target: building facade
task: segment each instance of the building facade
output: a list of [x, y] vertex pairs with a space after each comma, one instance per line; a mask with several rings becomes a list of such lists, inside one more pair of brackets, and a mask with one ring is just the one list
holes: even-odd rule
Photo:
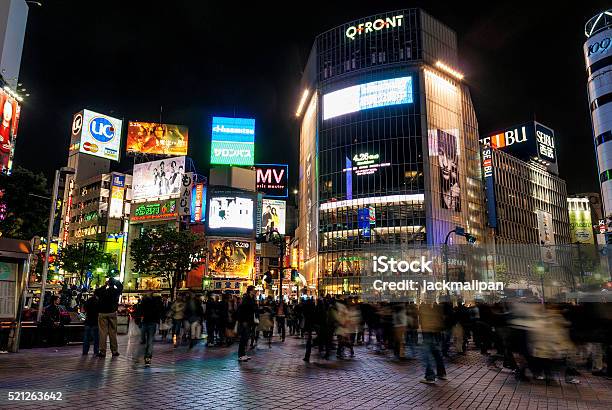
[[[420, 9], [407, 9], [370, 16], [336, 27], [316, 37], [305, 71], [302, 83], [302, 100], [296, 114], [300, 119], [299, 223], [297, 230], [301, 271], [309, 283], [318, 283], [321, 292], [357, 292], [359, 280], [371, 255], [389, 250], [400, 251], [442, 244], [448, 232], [460, 225], [479, 238], [484, 238], [484, 217], [479, 160], [478, 127], [469, 91], [456, 68], [458, 64], [456, 33]], [[450, 243], [462, 243], [463, 238], [453, 236]]]
[[[601, 188], [602, 201], [605, 217], [612, 218], [612, 103], [612, 46], [612, 8], [596, 15], [587, 22], [585, 28], [586, 41], [583, 48], [587, 72], [589, 106], [591, 114], [595, 149], [597, 157], [599, 180]], [[608, 232], [612, 232], [611, 227]]]

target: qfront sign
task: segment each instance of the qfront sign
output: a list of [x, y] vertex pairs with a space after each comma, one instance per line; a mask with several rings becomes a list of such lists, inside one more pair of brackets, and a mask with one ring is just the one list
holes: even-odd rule
[[379, 31], [398, 27], [402, 27], [403, 15], [395, 15], [397, 16], [376, 19], [371, 21], [367, 21], [353, 26], [348, 27], [345, 32], [346, 37], [352, 40], [355, 40], [355, 38], [360, 36]]

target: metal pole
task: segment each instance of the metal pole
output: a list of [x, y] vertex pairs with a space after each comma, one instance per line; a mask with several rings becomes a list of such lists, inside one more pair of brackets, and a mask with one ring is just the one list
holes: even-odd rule
[[57, 200], [59, 186], [60, 170], [56, 170], [51, 203], [48, 226], [46, 249], [41, 282], [41, 290], [37, 316], [37, 322], [40, 322], [42, 316], [46, 284], [48, 273], [51, 241], [53, 230], [55, 215], [55, 211]]
[[[449, 283], [448, 260], [448, 242], [449, 238], [452, 233], [456, 232], [456, 229], [453, 230], [447, 233], [444, 243], [444, 253], [445, 273], [445, 278], [447, 283]], [[450, 295], [448, 288], [446, 292], [448, 297]]]

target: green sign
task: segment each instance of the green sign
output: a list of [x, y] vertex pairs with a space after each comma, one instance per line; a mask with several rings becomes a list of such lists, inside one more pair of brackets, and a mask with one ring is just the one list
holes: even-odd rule
[[142, 204], [137, 206], [131, 219], [133, 221], [137, 221], [161, 219], [172, 218], [178, 216], [176, 204], [176, 200], [172, 199], [164, 202], [158, 203]]

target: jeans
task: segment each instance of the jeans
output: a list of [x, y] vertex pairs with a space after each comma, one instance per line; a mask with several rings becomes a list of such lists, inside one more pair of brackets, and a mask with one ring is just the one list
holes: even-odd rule
[[239, 322], [238, 326], [239, 340], [239, 345], [238, 356], [241, 357], [246, 355], [246, 349], [250, 334], [250, 330], [251, 326], [248, 322]]
[[113, 354], [118, 353], [117, 334], [117, 316], [116, 311], [112, 313], [99, 313], [98, 321], [100, 345], [100, 353], [105, 355], [106, 351], [106, 345], [107, 335], [110, 342], [111, 350]]
[[283, 316], [278, 316], [276, 317], [277, 327], [277, 333], [281, 336], [281, 340], [284, 341], [285, 339], [285, 317]]
[[410, 353], [410, 357], [415, 358], [416, 358], [417, 354], [416, 351], [416, 347], [418, 344], [418, 333], [417, 329], [407, 329], [406, 334], [406, 345]]
[[90, 342], [93, 341], [93, 353], [97, 355], [99, 352], [99, 329], [97, 326], [93, 326], [85, 325], [84, 327], [83, 350], [83, 354], [88, 354], [89, 352]]
[[154, 323], [142, 323], [141, 331], [145, 338], [145, 349], [144, 358], [146, 359], [152, 357], [153, 346], [154, 338], [156, 333], [157, 327], [157, 323], [153, 322]]
[[[446, 373], [443, 361], [441, 349], [442, 337], [441, 332], [423, 332], [422, 334], [423, 338], [422, 357], [426, 370], [425, 377], [428, 380], [435, 381], [436, 375], [439, 377], [446, 376]], [[432, 363], [435, 360], [436, 368], [436, 373], [434, 373]]]

